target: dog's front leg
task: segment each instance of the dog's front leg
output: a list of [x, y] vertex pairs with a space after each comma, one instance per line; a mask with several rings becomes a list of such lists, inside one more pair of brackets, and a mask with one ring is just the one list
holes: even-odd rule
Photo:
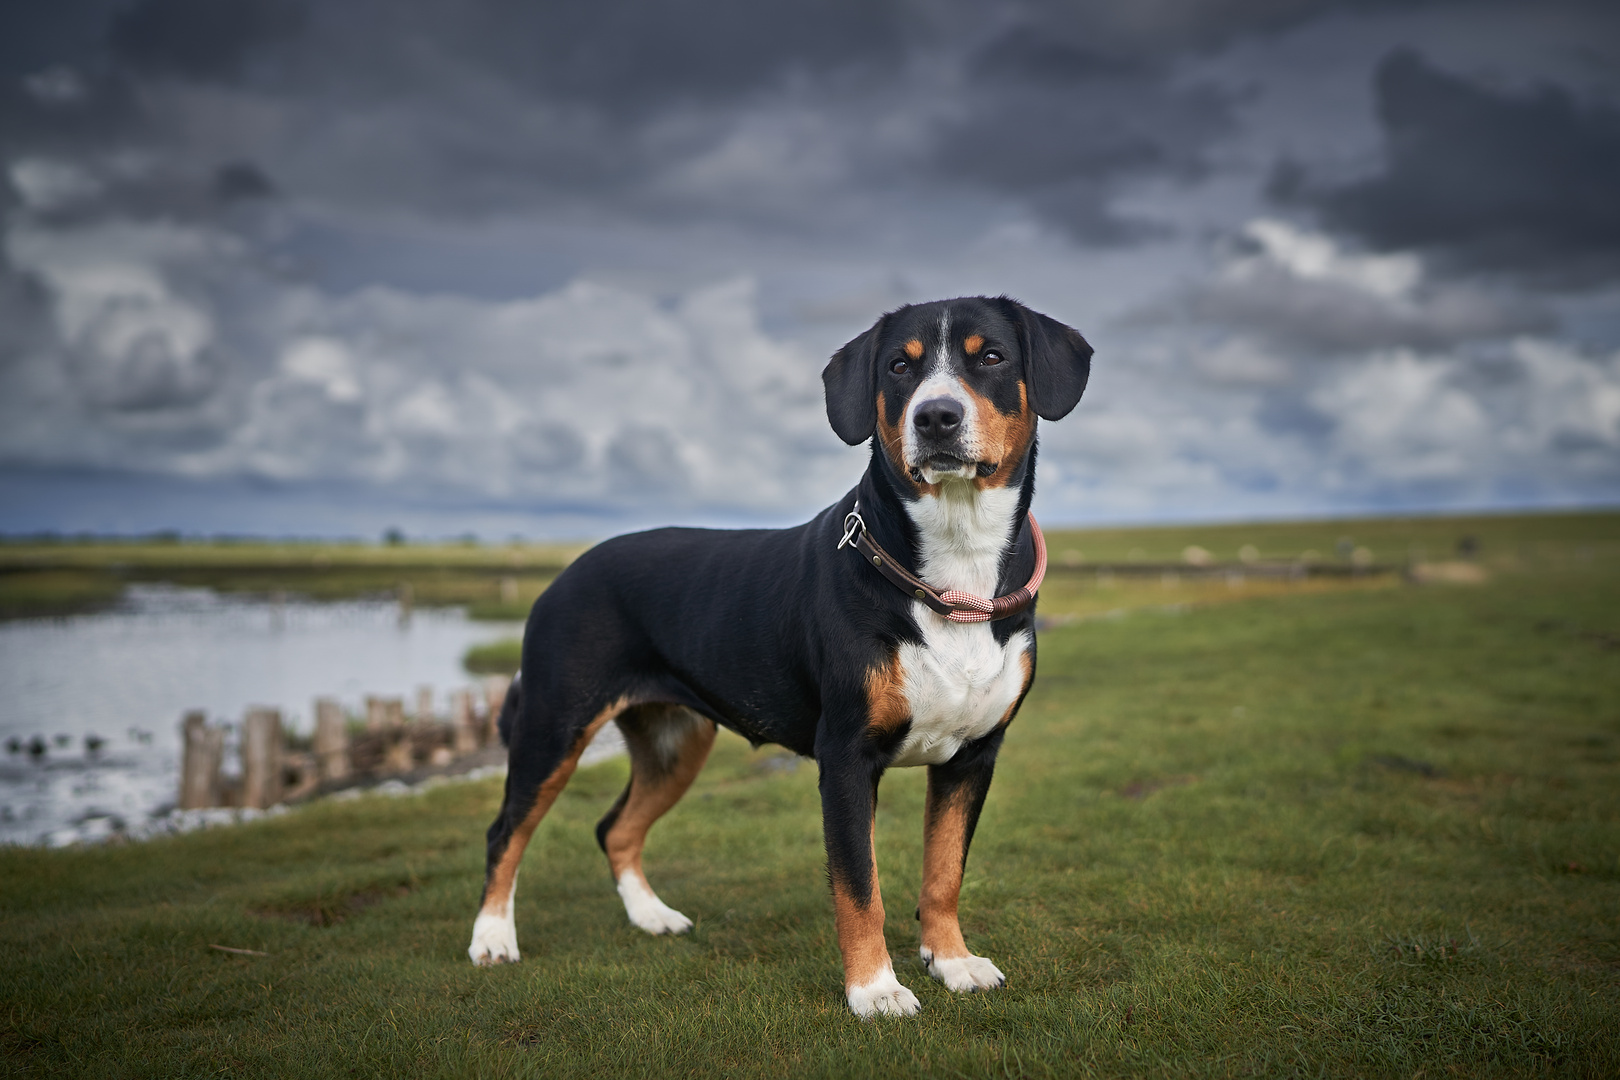
[[952, 990], [965, 992], [1004, 986], [1005, 976], [990, 960], [969, 953], [958, 922], [958, 902], [969, 846], [989, 788], [1003, 729], [999, 728], [984, 738], [961, 749], [949, 762], [929, 767], [925, 824], [924, 879], [918, 909], [922, 933], [920, 955], [930, 974]]
[[884, 913], [875, 859], [874, 836], [877, 784], [883, 768], [862, 750], [842, 747], [827, 752], [818, 747], [825, 842], [836, 916], [836, 928], [845, 971], [847, 1001], [853, 1012], [864, 1019], [878, 1014], [913, 1015], [921, 1008], [916, 996], [896, 979], [884, 937]]

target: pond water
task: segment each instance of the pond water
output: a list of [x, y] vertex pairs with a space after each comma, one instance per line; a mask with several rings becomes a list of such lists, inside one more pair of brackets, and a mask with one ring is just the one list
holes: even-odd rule
[[401, 696], [413, 712], [417, 687], [432, 686], [438, 712], [447, 711], [447, 694], [473, 682], [459, 663], [469, 645], [522, 633], [518, 624], [473, 622], [460, 609], [418, 609], [402, 622], [398, 604], [383, 599], [336, 603], [228, 597], [206, 589], [131, 585], [116, 609], [90, 615], [0, 623], [0, 843], [60, 842], [82, 833], [88, 821], [112, 830], [168, 810], [176, 798], [180, 751], [179, 721], [185, 710], [204, 709], [212, 719], [239, 721], [247, 706], [277, 706], [291, 731], [311, 731], [314, 698], [331, 695], [359, 713], [365, 694]]

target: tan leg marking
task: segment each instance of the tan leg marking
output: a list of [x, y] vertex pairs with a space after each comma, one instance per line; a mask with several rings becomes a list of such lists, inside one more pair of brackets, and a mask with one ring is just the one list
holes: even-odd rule
[[963, 791], [950, 798], [939, 797], [931, 774], [925, 832], [924, 881], [918, 911], [922, 926], [922, 942], [918, 953], [932, 976], [954, 992], [970, 992], [1004, 986], [1006, 977], [989, 959], [969, 953], [961, 933], [957, 913], [967, 841], [968, 796]]
[[965, 853], [967, 808], [965, 797], [942, 802], [935, 794], [931, 777], [925, 820], [925, 846], [922, 890], [918, 904], [923, 948], [936, 958], [953, 959], [969, 955], [959, 924], [958, 909]]
[[[862, 1019], [877, 1015], [909, 1016], [919, 1011], [920, 1004], [914, 994], [900, 983], [895, 975], [884, 937], [885, 915], [877, 873], [875, 846], [871, 869], [871, 896], [864, 905], [849, 893], [846, 883], [835, 877], [833, 883], [836, 926], [846, 979], [846, 999], [852, 1011]], [[875, 816], [872, 839], [875, 843]]]
[[[675, 752], [674, 760], [667, 765], [658, 759], [656, 747], [638, 745], [640, 738], [630, 739], [632, 751], [632, 777], [628, 797], [616, 820], [604, 837], [604, 845], [616, 882], [627, 870], [646, 883], [642, 868], [642, 856], [647, 834], [653, 824], [685, 794], [703, 767], [715, 741], [717, 730], [712, 721], [702, 720], [690, 725], [688, 734]], [[683, 718], [665, 722], [686, 723]]]
[[575, 771], [580, 757], [599, 729], [630, 704], [629, 699], [622, 697], [598, 713], [576, 740], [567, 755], [537, 791], [535, 802], [509, 838], [507, 846], [486, 883], [482, 912], [493, 915], [506, 915], [519, 864], [535, 829]]
[[[892, 969], [884, 935], [885, 915], [878, 878], [874, 847], [871, 871], [871, 896], [864, 906], [849, 893], [846, 883], [835, 878], [833, 884], [836, 928], [845, 971], [846, 989], [869, 984], [884, 971]], [[872, 838], [875, 844], [875, 815]]]

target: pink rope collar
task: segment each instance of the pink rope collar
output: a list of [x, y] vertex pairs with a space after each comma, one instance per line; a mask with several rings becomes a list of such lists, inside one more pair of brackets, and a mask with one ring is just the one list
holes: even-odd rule
[[1000, 620], [1023, 611], [1034, 601], [1047, 569], [1047, 552], [1043, 534], [1032, 514], [1026, 514], [1035, 550], [1036, 565], [1030, 579], [1025, 585], [1011, 593], [989, 599], [956, 590], [937, 591], [905, 569], [871, 538], [860, 514], [858, 501], [844, 520], [845, 532], [837, 547], [852, 546], [892, 583], [950, 621], [960, 623], [975, 623]]

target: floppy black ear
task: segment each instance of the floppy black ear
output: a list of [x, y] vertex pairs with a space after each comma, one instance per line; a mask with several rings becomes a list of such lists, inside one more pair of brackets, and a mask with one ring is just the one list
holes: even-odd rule
[[876, 427], [875, 354], [883, 322], [881, 318], [874, 326], [852, 340], [834, 354], [822, 373], [827, 415], [833, 430], [846, 444], [859, 445], [871, 437]]
[[1025, 372], [1031, 408], [1043, 419], [1055, 421], [1067, 415], [1079, 401], [1087, 385], [1093, 349], [1080, 333], [1070, 327], [1003, 296], [1000, 301], [1020, 327], [1026, 358]]

